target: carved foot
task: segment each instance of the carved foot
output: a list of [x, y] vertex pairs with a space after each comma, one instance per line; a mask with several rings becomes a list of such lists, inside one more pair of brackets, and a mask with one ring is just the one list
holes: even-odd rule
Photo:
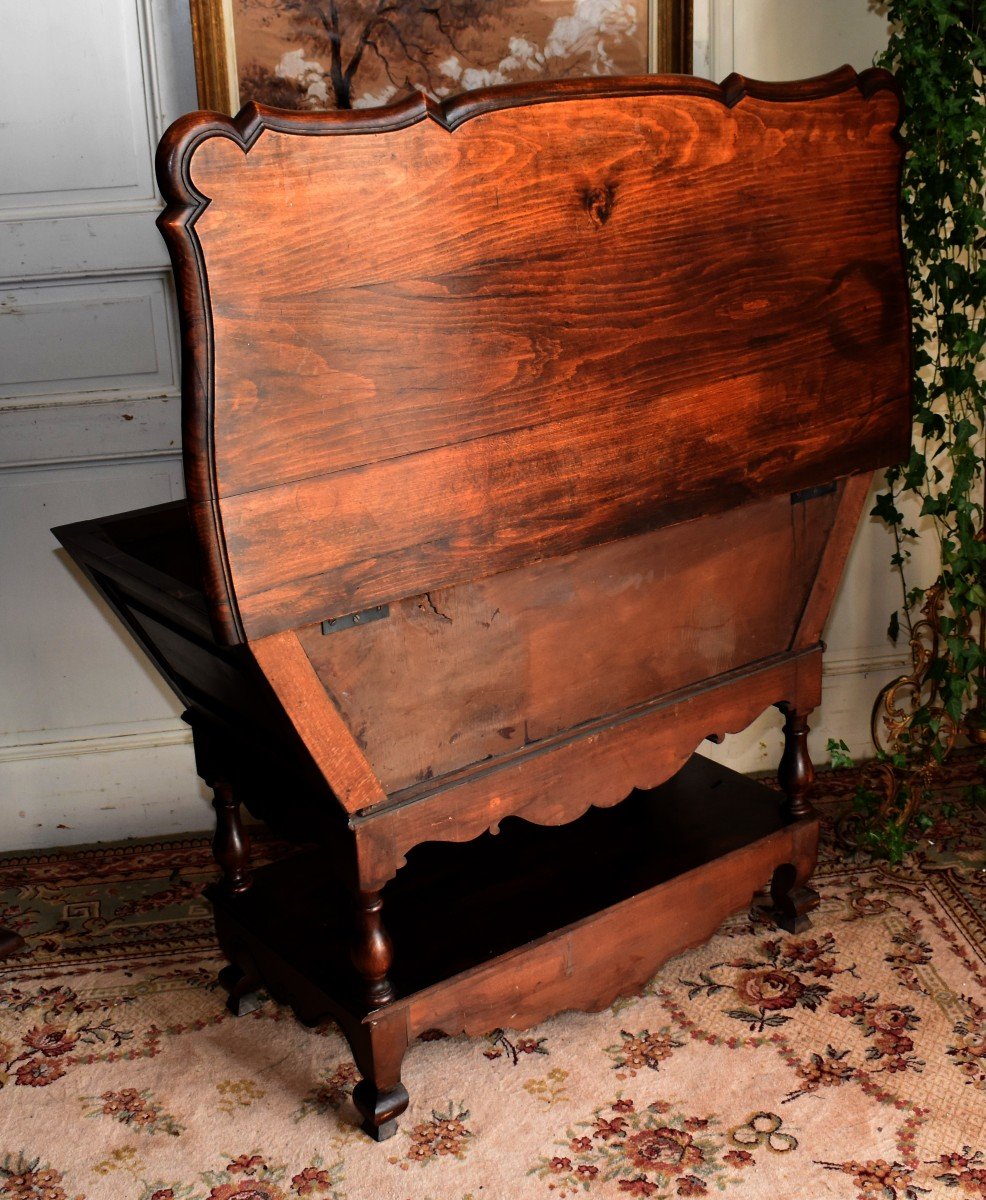
[[792, 934], [802, 933], [812, 926], [807, 914], [817, 906], [821, 897], [818, 892], [805, 884], [797, 885], [797, 869], [791, 864], [783, 864], [774, 871], [770, 888], [771, 904], [764, 907], [766, 914], [770, 916], [778, 927]]
[[377, 1142], [391, 1138], [397, 1131], [398, 1123], [397, 1119], [407, 1108], [409, 1101], [409, 1095], [402, 1083], [385, 1090], [380, 1090], [366, 1078], [356, 1084], [353, 1093], [353, 1101], [363, 1120], [360, 1127]]
[[245, 971], [236, 964], [230, 964], [219, 972], [218, 981], [228, 994], [226, 1004], [227, 1009], [236, 1017], [246, 1015], [262, 1006], [267, 998], [261, 990], [261, 980], [252, 972]]
[[357, 1067], [362, 1077], [353, 1090], [353, 1101], [362, 1119], [362, 1129], [378, 1142], [393, 1136], [397, 1129], [397, 1120], [407, 1107], [410, 1098], [401, 1078], [402, 1061], [408, 1045], [407, 1020], [406, 1011], [385, 1010], [378, 1016], [372, 1015], [355, 1025], [343, 1024]]
[[25, 945], [24, 939], [18, 934], [0, 926], [0, 960], [21, 950]]

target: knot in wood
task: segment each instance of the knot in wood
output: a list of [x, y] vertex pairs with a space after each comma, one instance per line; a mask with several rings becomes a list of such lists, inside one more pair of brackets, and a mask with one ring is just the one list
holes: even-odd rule
[[583, 205], [591, 221], [598, 227], [602, 227], [608, 220], [612, 211], [615, 195], [615, 188], [608, 184], [600, 187], [586, 189], [581, 193]]

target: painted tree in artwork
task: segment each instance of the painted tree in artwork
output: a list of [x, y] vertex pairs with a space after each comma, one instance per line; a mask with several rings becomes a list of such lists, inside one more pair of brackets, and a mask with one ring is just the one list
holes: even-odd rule
[[[284, 0], [284, 8], [291, 12], [303, 40], [328, 64], [327, 78], [337, 108], [352, 108], [354, 78], [367, 54], [373, 54], [382, 67], [391, 85], [397, 90], [409, 90], [414, 84], [412, 74], [427, 83], [433, 83], [438, 62], [457, 49], [456, 40], [465, 30], [480, 25], [489, 12], [491, 0]], [[496, 6], [502, 12], [502, 2]]]
[[618, 47], [631, 56], [630, 69], [645, 70], [645, 40], [639, 36], [638, 8], [643, 0], [547, 0], [238, 0], [242, 17], [255, 28], [276, 23], [281, 37], [292, 46], [273, 66], [248, 59], [240, 74], [243, 94], [285, 107], [334, 107], [343, 109], [383, 102], [418, 87], [438, 96], [500, 82], [569, 75], [618, 73], [629, 68], [609, 56]]

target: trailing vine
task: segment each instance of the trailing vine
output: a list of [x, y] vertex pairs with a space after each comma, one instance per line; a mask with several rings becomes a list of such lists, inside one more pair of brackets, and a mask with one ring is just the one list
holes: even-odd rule
[[[984, 210], [984, 33], [980, 0], [890, 0], [886, 12], [893, 28], [888, 46], [876, 63], [895, 72], [903, 92], [905, 155], [902, 186], [903, 231], [912, 296], [914, 427], [909, 460], [888, 470], [872, 514], [888, 524], [895, 542], [891, 562], [900, 579], [901, 602], [890, 618], [888, 635], [896, 643], [905, 630], [915, 659], [914, 672], [885, 689], [884, 724], [894, 732], [889, 747], [879, 751], [877, 768], [885, 787], [861, 790], [857, 803], [863, 845], [898, 860], [906, 846], [906, 828], [919, 812], [933, 771], [963, 731], [974, 741], [986, 741], [986, 651], [983, 644], [986, 613], [986, 551], [983, 444], [986, 427], [986, 214]], [[938, 577], [919, 585], [912, 582], [912, 553], [917, 540], [933, 533], [939, 547]], [[829, 743], [836, 764], [848, 753], [845, 743]], [[907, 711], [897, 704], [895, 688], [908, 694]], [[921, 640], [931, 631], [933, 652]]]

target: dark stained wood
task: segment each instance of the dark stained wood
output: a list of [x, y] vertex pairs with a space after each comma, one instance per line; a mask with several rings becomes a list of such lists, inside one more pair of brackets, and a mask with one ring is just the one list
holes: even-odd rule
[[409, 1042], [406, 1015], [402, 1008], [381, 1014], [374, 1013], [362, 1022], [345, 1024], [357, 1067], [363, 1077], [354, 1087], [352, 1098], [355, 1106], [362, 1117], [362, 1129], [377, 1141], [386, 1140], [397, 1132], [397, 1119], [407, 1108], [409, 1095], [401, 1079], [401, 1067]]
[[[792, 649], [799, 649], [818, 643], [832, 605], [872, 482], [872, 477], [868, 472], [848, 478], [844, 481], [834, 522], [792, 645]], [[806, 508], [801, 508], [803, 519], [807, 519]]]
[[[212, 631], [186, 505], [180, 502], [96, 521], [85, 521], [53, 531], [186, 706], [185, 718], [194, 729], [197, 770], [204, 780], [227, 779], [252, 813], [262, 819], [311, 826], [314, 816], [304, 797], [326, 787], [323, 773], [247, 647], [218, 645]], [[345, 813], [328, 792], [325, 805], [315, 814], [322, 823], [339, 826]], [[272, 789], [272, 777], [281, 781]]]
[[227, 992], [226, 1007], [235, 1017], [247, 1015], [262, 1006], [266, 999], [259, 976], [252, 965], [245, 970], [238, 960], [237, 964], [232, 963], [221, 969], [218, 975], [218, 982]]
[[785, 713], [784, 734], [784, 748], [778, 772], [779, 781], [785, 793], [793, 816], [804, 817], [811, 815], [812, 809], [808, 796], [815, 779], [815, 773], [808, 751], [808, 711], [804, 705], [785, 703], [778, 706]]
[[[408, 1021], [415, 1035], [433, 1026], [478, 1037], [493, 1028], [529, 1029], [551, 1013], [570, 1008], [593, 1012], [607, 1008], [619, 995], [632, 994], [644, 986], [665, 959], [707, 940], [727, 916], [749, 904], [751, 881], [770, 874], [771, 866], [780, 859], [793, 862], [797, 875], [808, 878], [817, 854], [817, 827], [809, 823], [717, 859], [717, 870], [693, 872], [638, 895], [555, 938], [518, 952], [507, 971], [495, 962], [411, 1002]], [[613, 956], [619, 956], [621, 970], [614, 970]]]
[[212, 784], [214, 792], [213, 807], [216, 813], [216, 830], [212, 845], [213, 854], [223, 873], [223, 883], [227, 891], [234, 895], [251, 887], [252, 879], [249, 867], [250, 841], [240, 816], [240, 805], [234, 789], [226, 781], [217, 780]]
[[295, 725], [336, 798], [349, 813], [385, 801], [386, 795], [347, 726], [326, 694], [301, 646], [295, 633], [287, 632], [252, 642], [250, 651], [285, 710], [291, 715]]
[[20, 951], [25, 945], [24, 939], [17, 933], [4, 927], [0, 927], [0, 960], [1, 960]]
[[[641, 986], [663, 959], [702, 939], [770, 879], [774, 919], [798, 932], [817, 897], [807, 884], [817, 850], [806, 717], [821, 700], [821, 634], [874, 468], [899, 459], [909, 441], [909, 316], [897, 216], [899, 95], [886, 72], [845, 70], [795, 84], [657, 79], [576, 81], [484, 91], [439, 106], [421, 99], [363, 113], [287, 114], [249, 106], [233, 121], [204, 113], [181, 119], [162, 142], [158, 170], [168, 205], [160, 221], [175, 263], [183, 341], [183, 443], [188, 503], [61, 528], [57, 534], [185, 702], [200, 775], [217, 786], [217, 853], [225, 879], [211, 887], [231, 1012], [250, 1011], [269, 991], [306, 1021], [339, 1020], [363, 1077], [353, 1097], [369, 1134], [390, 1137], [408, 1100], [400, 1063], [411, 1038], [431, 1027], [475, 1033], [496, 1025], [523, 1027], [565, 1007], [596, 1009]], [[702, 740], [741, 730], [773, 704], [786, 715], [781, 797], [693, 755]], [[303, 850], [250, 876], [239, 802]]]
[[[790, 892], [806, 882], [817, 853], [818, 822], [784, 817], [773, 791], [696, 756], [680, 775], [656, 791], [635, 793], [622, 806], [593, 812], [557, 831], [510, 820], [497, 838], [487, 835], [463, 847], [421, 846], [389, 890], [394, 950], [394, 1000], [367, 1012], [348, 964], [348, 935], [332, 885], [315, 856], [293, 858], [258, 871], [255, 889], [239, 898], [213, 894], [222, 948], [235, 961], [248, 956], [272, 992], [309, 1023], [333, 1016], [350, 1037], [361, 1071], [371, 1051], [383, 1071], [358, 1107], [372, 1130], [374, 1086], [380, 1097], [382, 1125], [406, 1104], [399, 1063], [410, 1040], [429, 1029], [478, 1035], [498, 1026], [523, 1029], [568, 1006], [595, 1012], [643, 986], [667, 957], [706, 939], [726, 916], [750, 903], [755, 890], [775, 875]], [[448, 936], [421, 940], [420, 928], [433, 925], [438, 911]], [[590, 872], [573, 870], [573, 863], [593, 863]]]
[[391, 940], [384, 926], [382, 916], [383, 900], [379, 891], [360, 891], [356, 906], [357, 928], [352, 953], [353, 962], [360, 977], [365, 982], [364, 997], [371, 1006], [376, 1007], [393, 999], [393, 987], [387, 976], [393, 960], [393, 949]]
[[159, 173], [169, 204], [161, 223], [174, 253], [186, 316], [186, 469], [194, 523], [209, 567], [208, 595], [225, 640], [257, 636], [468, 580], [772, 494], [794, 491], [901, 457], [906, 441], [910, 357], [897, 212], [899, 102], [892, 79], [883, 72], [838, 73], [805, 89], [676, 79], [558, 86], [502, 90], [439, 109], [420, 101], [370, 113], [291, 118], [249, 106], [237, 121], [180, 122], [163, 142]]
[[775, 869], [770, 886], [771, 907], [767, 910], [778, 926], [793, 934], [801, 933], [811, 925], [807, 913], [816, 908], [820, 901], [819, 892], [806, 885], [793, 865], [785, 863]]
[[129, 594], [180, 626], [211, 640], [212, 635], [187, 505], [181, 500], [101, 519], [79, 522], [54, 529], [53, 533], [90, 577], [95, 572], [114, 584], [126, 587]]
[[[698, 870], [707, 860], [741, 852], [749, 842], [799, 829], [818, 832], [816, 821], [795, 822], [779, 807], [777, 793], [696, 755], [680, 775], [654, 791], [633, 793], [621, 806], [591, 810], [577, 821], [555, 830], [516, 819], [506, 820], [497, 837], [487, 834], [462, 846], [424, 844], [410, 853], [407, 867], [386, 890], [394, 958], [391, 974], [397, 1000], [437, 986], [447, 977], [469, 973], [487, 961], [576, 924], [664, 882]], [[359, 1008], [359, 983], [349, 964], [349, 924], [334, 881], [321, 868], [317, 850], [294, 856], [275, 867], [258, 869], [256, 887], [227, 907], [260, 922], [254, 929], [274, 931], [282, 925], [283, 953], [303, 955], [307, 921], [322, 921], [327, 958], [316, 973], [324, 982], [335, 974], [338, 992]], [[440, 911], [449, 936], [421, 939], [418, 933]], [[768, 884], [774, 864], [765, 867], [736, 904], [748, 902], [757, 886]], [[283, 893], [279, 914], [269, 910], [273, 892]], [[573, 871], [573, 864], [592, 860], [593, 871]], [[318, 1020], [320, 1013], [306, 1008], [305, 1020]], [[786, 849], [775, 862], [791, 861]], [[319, 915], [303, 920], [304, 911]]]

